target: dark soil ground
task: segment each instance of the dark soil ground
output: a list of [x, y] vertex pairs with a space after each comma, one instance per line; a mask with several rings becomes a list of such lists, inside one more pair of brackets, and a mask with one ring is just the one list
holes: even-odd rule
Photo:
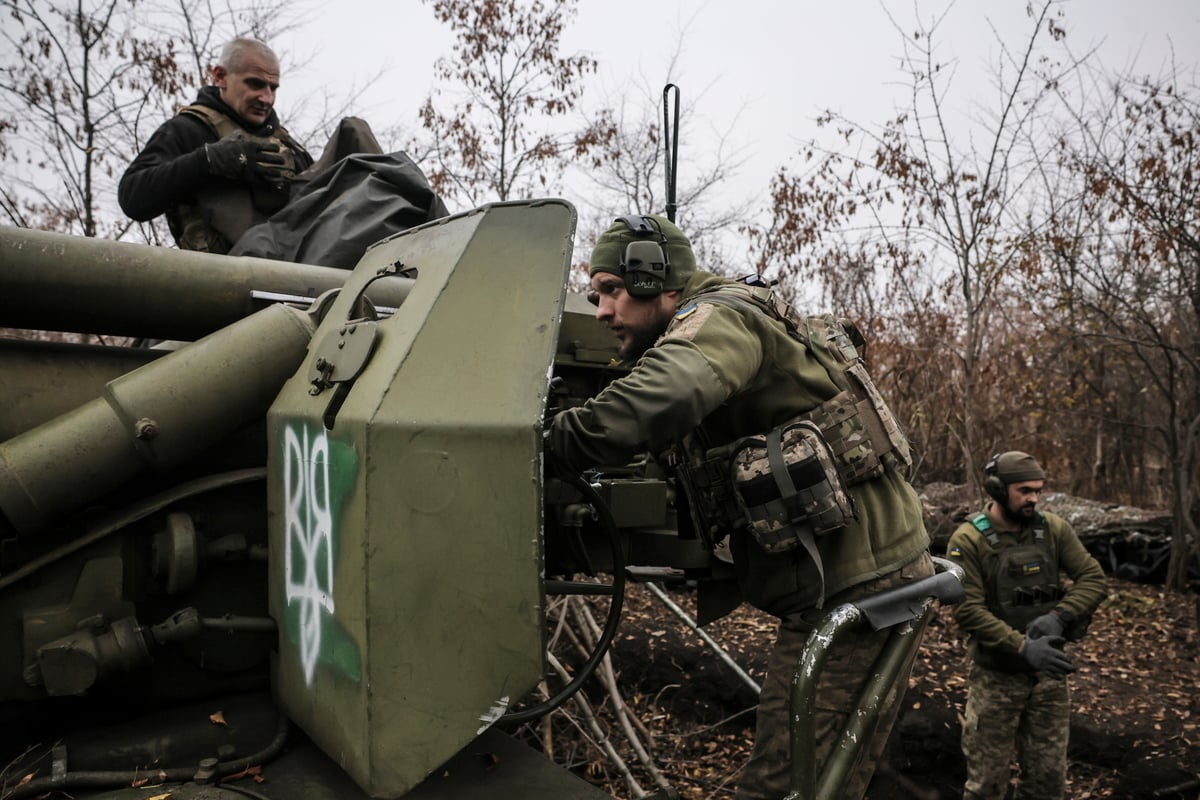
[[[1067, 798], [1200, 798], [1200, 595], [1168, 593], [1157, 587], [1110, 579], [1110, 597], [1098, 612], [1086, 639], [1069, 651], [1078, 669], [1071, 677], [1073, 713]], [[730, 798], [752, 744], [756, 697], [751, 689], [642, 585], [628, 589], [626, 611], [611, 652], [621, 694], [650, 734], [655, 762], [680, 799]], [[936, 610], [911, 679], [901, 717], [868, 797], [878, 800], [909, 797], [930, 800], [961, 797], [964, 766], [959, 746], [960, 721], [965, 700], [966, 648], [947, 609]], [[761, 681], [774, 632], [774, 620], [745, 606], [705, 629], [756, 680]], [[627, 781], [595, 747], [595, 737], [572, 733], [571, 706], [555, 714], [555, 757], [619, 798], [636, 796]], [[619, 726], [603, 713], [607, 700], [597, 691], [601, 726], [630, 763], [636, 757], [622, 741]], [[683, 588], [670, 594], [685, 610], [694, 608], [693, 594]], [[656, 788], [647, 770], [635, 766], [633, 775], [648, 792]]]

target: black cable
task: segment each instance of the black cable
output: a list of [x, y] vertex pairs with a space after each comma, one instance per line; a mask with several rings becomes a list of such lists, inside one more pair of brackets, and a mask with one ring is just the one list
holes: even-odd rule
[[[154, 770], [97, 770], [68, 772], [60, 778], [48, 777], [35, 779], [15, 787], [7, 794], [2, 795], [3, 800], [19, 800], [55, 791], [62, 792], [73, 789], [98, 788], [115, 788], [133, 785], [136, 781], [150, 779], [163, 783], [181, 783], [193, 780], [199, 768], [195, 765]], [[280, 712], [276, 735], [268, 745], [258, 752], [244, 758], [226, 762], [218, 762], [215, 767], [215, 777], [224, 777], [241, 772], [253, 765], [265, 764], [279, 755], [285, 745], [290, 725], [286, 716]], [[251, 792], [250, 797], [263, 797]]]
[[592, 653], [570, 682], [550, 698], [529, 708], [507, 713], [498, 720], [498, 724], [517, 725], [539, 718], [559, 707], [570, 698], [595, 671], [615, 636], [623, 606], [625, 583], [624, 557], [618, 528], [608, 506], [595, 488], [581, 476], [570, 472], [551, 452], [546, 451], [547, 465], [560, 473], [559, 477], [576, 487], [595, 509], [609, 535], [613, 561], [613, 579], [610, 605], [605, 626]]

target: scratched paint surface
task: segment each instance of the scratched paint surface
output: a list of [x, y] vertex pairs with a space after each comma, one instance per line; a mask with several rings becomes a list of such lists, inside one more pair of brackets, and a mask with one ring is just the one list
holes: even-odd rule
[[286, 602], [284, 629], [290, 641], [298, 647], [306, 684], [312, 686], [320, 666], [328, 667], [356, 682], [361, 681], [361, 658], [358, 646], [337, 620], [335, 596], [335, 577], [341, 534], [338, 525], [343, 502], [353, 489], [358, 467], [357, 455], [353, 448], [329, 438], [323, 428], [295, 422], [285, 425], [282, 439], [286, 537], [284, 562]]

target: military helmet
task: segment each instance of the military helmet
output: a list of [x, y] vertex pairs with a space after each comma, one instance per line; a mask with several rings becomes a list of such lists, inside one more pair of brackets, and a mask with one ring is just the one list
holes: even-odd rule
[[1009, 484], [1026, 481], [1045, 480], [1045, 474], [1038, 462], [1029, 454], [1019, 451], [1010, 451], [993, 455], [984, 468], [984, 488], [988, 495], [1002, 504], [1007, 501], [1007, 488]]
[[627, 215], [618, 218], [597, 240], [590, 259], [589, 276], [604, 272], [621, 276], [630, 295], [636, 297], [655, 297], [663, 292], [682, 289], [696, 268], [695, 258], [689, 240], [676, 225], [666, 218], [658, 215]]

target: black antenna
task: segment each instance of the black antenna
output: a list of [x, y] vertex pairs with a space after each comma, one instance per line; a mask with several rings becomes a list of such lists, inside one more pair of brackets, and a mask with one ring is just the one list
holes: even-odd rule
[[[669, 83], [663, 89], [663, 124], [665, 155], [666, 207], [666, 216], [671, 222], [675, 222], [678, 150], [678, 134], [680, 115], [680, 92], [677, 86]], [[669, 110], [669, 96], [673, 89], [675, 102], [673, 127]]]

